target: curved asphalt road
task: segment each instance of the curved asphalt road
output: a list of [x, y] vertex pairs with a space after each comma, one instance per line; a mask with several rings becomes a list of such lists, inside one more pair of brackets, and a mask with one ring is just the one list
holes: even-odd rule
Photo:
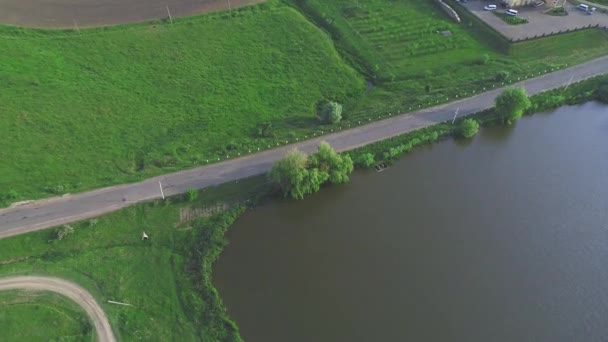
[[76, 284], [57, 278], [48, 277], [26, 276], [18, 276], [0, 279], [0, 291], [7, 290], [20, 290], [51, 291], [60, 294], [72, 300], [83, 308], [93, 323], [97, 334], [97, 340], [100, 342], [116, 342], [115, 338], [108, 320], [104, 312], [90, 293]]
[[[88, 192], [43, 200], [14, 208], [0, 209], [0, 239], [11, 236], [97, 216], [125, 207], [133, 203], [160, 198], [159, 181], [162, 183], [165, 196], [183, 193], [192, 188], [203, 188], [263, 173], [269, 170], [274, 162], [282, 157], [287, 150], [297, 148], [308, 153], [313, 152], [320, 141], [327, 141], [338, 151], [345, 151], [424, 127], [452, 119], [457, 108], [460, 117], [493, 107], [496, 96], [504, 89], [497, 89], [467, 99], [394, 117], [355, 128], [294, 144], [211, 165], [148, 179], [142, 182], [100, 189]], [[534, 94], [602, 74], [608, 73], [608, 55], [587, 63], [527, 80], [515, 85], [525, 87], [530, 94]]]

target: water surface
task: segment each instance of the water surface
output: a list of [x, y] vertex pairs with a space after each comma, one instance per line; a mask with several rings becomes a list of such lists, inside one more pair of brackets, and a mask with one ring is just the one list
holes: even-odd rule
[[230, 314], [236, 321], [246, 342], [294, 341], [601, 341], [608, 337], [608, 108], [595, 102], [524, 118], [513, 127], [485, 129], [471, 142], [449, 140], [412, 152], [382, 173], [358, 172], [348, 185], [331, 187], [303, 201], [272, 201], [244, 215], [229, 232], [230, 245], [220, 257], [213, 277]]

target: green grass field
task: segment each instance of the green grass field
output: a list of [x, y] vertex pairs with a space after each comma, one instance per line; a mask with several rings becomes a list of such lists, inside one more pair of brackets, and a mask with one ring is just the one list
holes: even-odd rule
[[[35, 274], [50, 275], [74, 281], [92, 293], [106, 312], [117, 338], [126, 341], [140, 340], [151, 341], [239, 341], [238, 330], [226, 315], [220, 299], [211, 282], [212, 265], [225, 243], [223, 239], [224, 232], [238, 213], [238, 207], [265, 194], [267, 189], [263, 178], [254, 178], [204, 190], [196, 202], [181, 201], [177, 198], [171, 198], [164, 202], [155, 202], [138, 205], [97, 219], [73, 225], [74, 232], [60, 240], [55, 239], [57, 228], [0, 240], [0, 276], [23, 274]], [[37, 315], [29, 310], [16, 311], [4, 305], [0, 296], [0, 329], [3, 333], [19, 322], [19, 327], [27, 326], [27, 315]], [[71, 321], [57, 317], [56, 322], [65, 326], [65, 331], [77, 329]], [[107, 299], [131, 304], [131, 307], [109, 304]], [[183, 207], [191, 212], [190, 221], [184, 218]], [[48, 320], [48, 314], [41, 312], [37, 319]], [[144, 231], [151, 237], [148, 241], [140, 240]]]
[[257, 137], [257, 128], [264, 123], [271, 123], [276, 136], [289, 137], [290, 132], [316, 124], [314, 109], [316, 102], [324, 98], [341, 99], [364, 92], [364, 80], [340, 59], [329, 38], [292, 8], [273, 3], [226, 13], [215, 14], [177, 20], [174, 25], [155, 23], [112, 28], [71, 31], [42, 31], [0, 27], [0, 130], [4, 139], [0, 149], [0, 194], [5, 197], [4, 202], [76, 191], [143, 178], [152, 175], [193, 166], [231, 154], [267, 145], [266, 139]]
[[[326, 98], [345, 103], [344, 121], [351, 122], [446, 101], [547, 70], [558, 69], [608, 53], [608, 33], [591, 29], [512, 45], [466, 19], [462, 25], [454, 23], [430, 1], [350, 0], [272, 0], [265, 4], [231, 11], [176, 20], [174, 24], [159, 22], [96, 29], [51, 31], [0, 27], [0, 129], [4, 139], [0, 149], [0, 206], [17, 201], [81, 191], [112, 184], [136, 181], [146, 177], [213, 162], [300, 138], [328, 128], [320, 125], [314, 113], [316, 102]], [[366, 91], [365, 79], [375, 84]]]
[[0, 323], [1, 339], [5, 341], [26, 341], [30, 342], [55, 341], [95, 341], [93, 327], [85, 313], [79, 306], [66, 298], [50, 292], [2, 291], [0, 295]]

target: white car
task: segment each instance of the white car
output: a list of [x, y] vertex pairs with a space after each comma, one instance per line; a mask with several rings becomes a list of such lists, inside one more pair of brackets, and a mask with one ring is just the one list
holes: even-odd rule
[[579, 4], [576, 8], [583, 11], [587, 11], [589, 10], [589, 6], [585, 4]]
[[484, 10], [488, 11], [492, 11], [497, 9], [497, 6], [495, 5], [486, 5], [484, 8]]

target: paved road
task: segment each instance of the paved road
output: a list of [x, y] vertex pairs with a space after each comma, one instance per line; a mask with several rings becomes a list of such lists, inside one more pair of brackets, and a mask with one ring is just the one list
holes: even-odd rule
[[22, 290], [49, 291], [57, 293], [71, 299], [84, 309], [95, 327], [98, 342], [112, 342], [116, 341], [107, 317], [102, 309], [95, 300], [91, 294], [81, 287], [73, 283], [58, 278], [48, 277], [24, 276], [16, 276], [7, 278], [0, 278], [0, 291], [7, 290]]
[[[492, 107], [495, 99], [502, 89], [497, 89], [474, 97], [408, 114], [393, 117], [388, 119], [303, 142], [211, 165], [148, 179], [139, 183], [129, 184], [106, 188], [78, 194], [37, 201], [20, 207], [0, 209], [0, 239], [11, 236], [97, 216], [125, 207], [133, 203], [160, 198], [159, 180], [166, 196], [183, 193], [192, 188], [203, 188], [260, 174], [269, 170], [274, 162], [282, 157], [287, 150], [297, 147], [303, 151], [309, 153], [315, 150], [318, 143], [324, 140], [328, 142], [338, 151], [345, 151], [434, 124], [450, 120], [458, 108], [460, 115], [467, 115]], [[565, 85], [571, 80], [575, 82], [600, 74], [608, 73], [608, 55], [582, 65], [530, 79], [516, 85], [523, 86], [532, 94]]]

